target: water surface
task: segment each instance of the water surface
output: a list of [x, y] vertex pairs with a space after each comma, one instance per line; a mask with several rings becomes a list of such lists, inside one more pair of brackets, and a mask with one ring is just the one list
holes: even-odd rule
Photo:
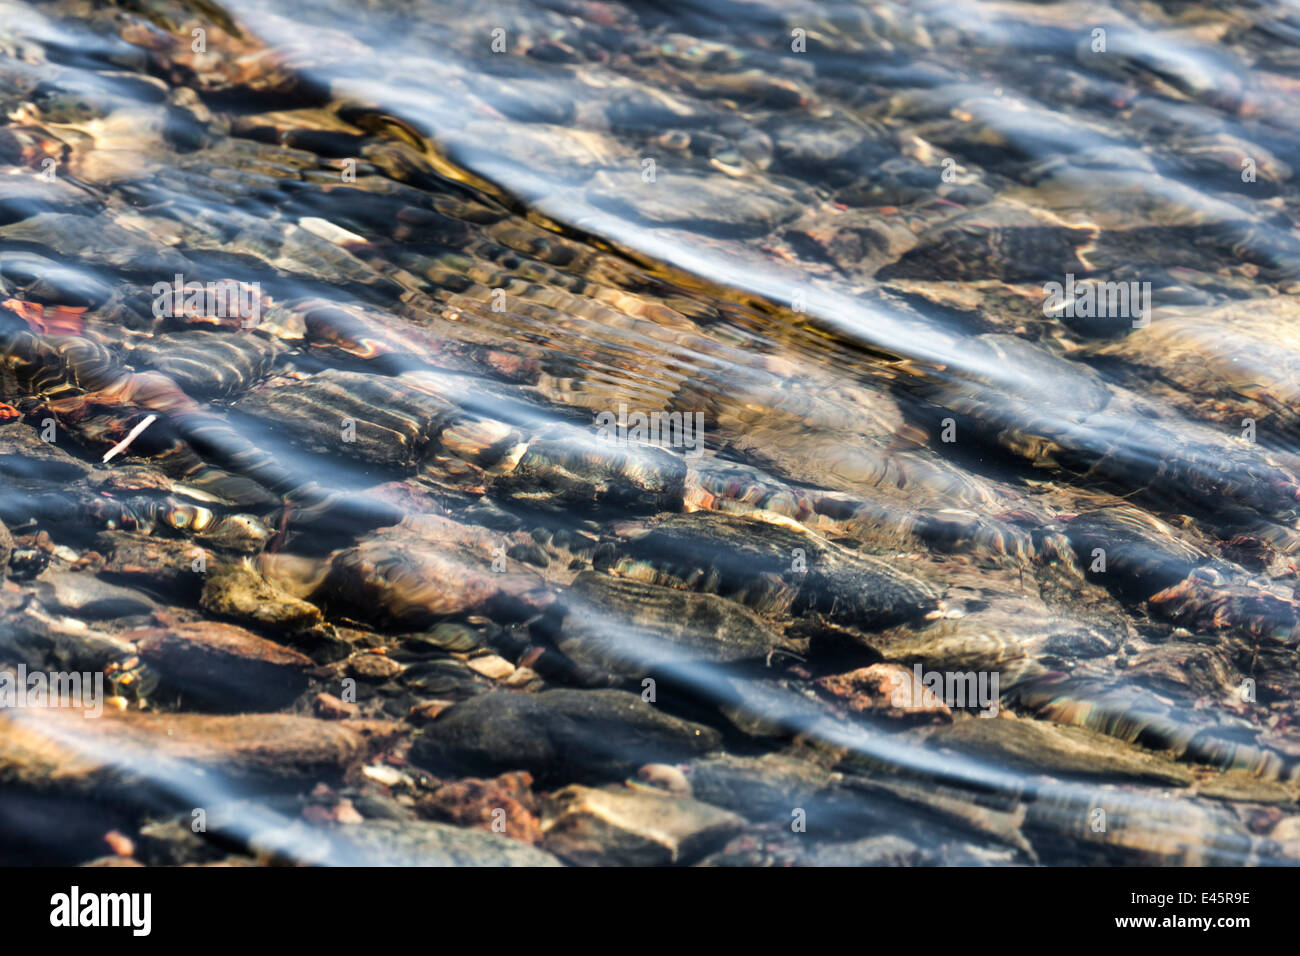
[[[33, 671], [106, 675], [106, 716], [90, 721], [37, 707], [7, 715], [4, 859], [32, 863], [90, 860], [107, 852], [103, 832], [127, 833], [146, 862], [185, 862], [233, 853], [310, 862], [503, 862], [497, 843], [432, 851], [419, 835], [428, 820], [490, 829], [502, 807], [508, 836], [577, 863], [597, 861], [565, 835], [565, 785], [692, 794], [677, 813], [725, 815], [678, 863], [1285, 863], [1296, 858], [1296, 574], [1298, 210], [1291, 166], [1300, 65], [1296, 12], [1289, 4], [387, 2], [0, 3], [0, 274], [4, 353], [0, 514], [11, 535], [0, 660]], [[89, 802], [108, 807], [72, 833], [60, 822]], [[618, 701], [640, 706], [653, 729], [628, 731]], [[222, 294], [171, 301], [176, 278]], [[471, 799], [463, 779], [493, 781]]]

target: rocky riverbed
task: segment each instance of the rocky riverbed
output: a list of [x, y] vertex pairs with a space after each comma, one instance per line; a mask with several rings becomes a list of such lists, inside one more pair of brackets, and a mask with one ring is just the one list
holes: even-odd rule
[[0, 1], [0, 862], [11, 865], [762, 865], [1291, 864], [1300, 861], [1299, 458], [1296, 449], [1300, 204], [1292, 174], [1300, 19], [1247, 4], [717, 4], [670, 13], [635, 1], [276, 3]]

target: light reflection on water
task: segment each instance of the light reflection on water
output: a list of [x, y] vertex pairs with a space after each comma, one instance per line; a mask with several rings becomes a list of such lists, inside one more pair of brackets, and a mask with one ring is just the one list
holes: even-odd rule
[[[143, 74], [141, 49], [24, 4], [5, 3], [5, 96], [16, 145], [0, 185], [0, 271], [7, 296], [47, 308], [12, 307], [7, 352], [49, 365], [72, 327], [105, 348], [64, 377], [12, 369], [3, 398], [37, 424], [49, 409], [85, 457], [118, 434], [113, 405], [162, 413], [135, 453], [215, 501], [221, 515], [249, 512], [267, 527], [261, 547], [311, 565], [326, 591], [303, 589], [333, 624], [392, 634], [416, 625], [391, 610], [428, 597], [430, 567], [476, 581], [488, 556], [469, 547], [408, 570], [425, 543], [385, 552], [367, 600], [341, 580], [339, 552], [424, 509], [499, 534], [593, 534], [616, 552], [664, 511], [704, 509], [799, 525], [918, 575], [943, 601], [929, 622], [826, 621], [852, 597], [796, 598], [794, 633], [816, 632], [801, 670], [769, 674], [740, 697], [730, 668], [687, 656], [660, 675], [690, 714], [709, 713], [736, 752], [758, 752], [801, 736], [895, 815], [963, 820], [986, 838], [997, 826], [939, 808], [942, 796], [1001, 800], [1019, 862], [1088, 860], [1088, 839], [1165, 859], [1194, 832], [1191, 860], [1241, 862], [1264, 853], [1233, 807], [1142, 786], [1016, 762], [1000, 744], [959, 754], [887, 719], [847, 718], [810, 689], [809, 679], [890, 657], [888, 642], [954, 629], [954, 641], [916, 653], [929, 666], [1007, 668], [1008, 659], [969, 650], [992, 633], [1023, 662], [1003, 685], [1018, 719], [1049, 718], [1194, 762], [1292, 777], [1296, 742], [1287, 733], [1297, 608], [1291, 589], [1300, 467], [1292, 451], [1292, 304], [1300, 286], [1289, 114], [1300, 83], [1285, 10], [1205, 9], [1205, 19], [1124, 8], [1094, 25], [1071, 6], [964, 3], [850, 5], [513, 3], [487, 13], [472, 3], [235, 3], [226, 7], [247, 29], [239, 74], [222, 56]], [[142, 377], [141, 341], [155, 335], [139, 292], [175, 270], [259, 282], [272, 304], [254, 336], [288, 347], [249, 390], [192, 402], [199, 370], [160, 365], [179, 393]], [[97, 541], [85, 516], [93, 480], [28, 469], [0, 507], [15, 534], [44, 529], [79, 552]], [[620, 408], [705, 415], [705, 460], [589, 444], [595, 419]], [[1144, 284], [1152, 298], [1151, 323], [1046, 312], [1042, 284], [1068, 279]], [[147, 235], [144, 257], [89, 241], [93, 218], [63, 246], [25, 228], [52, 210], [107, 218]], [[613, 641], [635, 641], [613, 608], [582, 607], [568, 590], [574, 567], [527, 568], [569, 614], [602, 619]], [[719, 559], [674, 553], [675, 586], [716, 591]], [[1099, 572], [1082, 517], [1125, 510]], [[130, 754], [111, 753], [186, 805], [196, 788]], [[34, 182], [43, 128], [69, 145], [54, 183]], [[519, 613], [543, 645], [564, 617], [547, 604]], [[586, 507], [583, 468], [612, 488], [603, 508]], [[1100, 800], [1119, 824], [1090, 839], [1087, 823]], [[163, 605], [196, 606], [158, 581], [145, 589]], [[738, 584], [727, 598], [753, 604], [768, 578]], [[91, 308], [51, 315], [74, 289]], [[747, 718], [778, 728], [763, 738], [737, 731]], [[1234, 696], [1247, 678], [1260, 689], [1259, 703]], [[158, 107], [168, 85], [199, 90]], [[137, 354], [131, 379], [118, 379], [121, 355]], [[330, 415], [354, 423], [335, 443]], [[131, 42], [155, 36], [137, 17]], [[345, 231], [322, 239], [319, 220]]]

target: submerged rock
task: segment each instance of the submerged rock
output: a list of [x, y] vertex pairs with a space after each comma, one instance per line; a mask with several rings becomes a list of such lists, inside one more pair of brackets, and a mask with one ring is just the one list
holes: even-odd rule
[[38, 788], [79, 788], [107, 782], [110, 777], [159, 777], [179, 781], [203, 768], [241, 777], [301, 780], [341, 774], [402, 733], [399, 725], [378, 721], [335, 722], [281, 714], [253, 714], [230, 716], [103, 711], [101, 719], [86, 720], [78, 710], [55, 710], [4, 718], [0, 723], [0, 779]]
[[491, 692], [463, 701], [443, 712], [412, 743], [412, 760], [436, 772], [443, 767], [479, 774], [525, 769], [543, 783], [621, 778], [645, 763], [680, 759], [711, 750], [719, 745], [721, 736], [715, 729], [672, 716], [633, 693], [615, 690], [554, 690], [537, 693]]
[[927, 738], [929, 744], [991, 759], [1003, 765], [1034, 773], [1089, 777], [1174, 786], [1186, 786], [1193, 780], [1190, 772], [1165, 756], [1126, 746], [1113, 738], [1089, 730], [1024, 719], [994, 719], [970, 718], [933, 731]]
[[507, 569], [505, 541], [484, 529], [462, 525], [434, 515], [411, 516], [396, 527], [383, 529], [334, 557], [326, 584], [327, 592], [366, 616], [415, 628], [429, 624], [439, 618], [468, 611], [486, 611], [510, 615], [527, 615], [550, 604], [554, 597], [539, 576], [528, 570]]
[[188, 331], [183, 333], [158, 336], [132, 350], [128, 358], [133, 365], [163, 372], [193, 398], [226, 397], [245, 391], [270, 372], [278, 355], [287, 349], [276, 339], [244, 334], [227, 334], [199, 331]]
[[581, 572], [565, 596], [568, 613], [555, 643], [572, 660], [593, 669], [598, 674], [608, 672], [630, 678], [659, 677], [700, 681], [706, 672], [695, 665], [768, 665], [779, 652], [793, 653], [794, 648], [746, 608], [711, 594], [700, 594], [610, 577], [593, 572]]
[[318, 453], [354, 458], [395, 467], [412, 467], [427, 450], [435, 435], [451, 422], [459, 410], [440, 395], [409, 380], [346, 371], [326, 370], [299, 382], [275, 380], [246, 394], [236, 407], [294, 443]]
[[507, 836], [476, 829], [468, 829], [436, 822], [373, 820], [348, 827], [339, 832], [334, 857], [341, 865], [384, 866], [442, 866], [551, 867], [564, 865], [552, 855]]
[[651, 865], [691, 863], [722, 843], [746, 826], [742, 817], [690, 798], [630, 789], [596, 789], [574, 785], [552, 794], [543, 804], [544, 848], [578, 865]]
[[851, 804], [850, 795], [841, 793], [837, 799], [834, 791], [839, 782], [839, 774], [828, 770], [809, 760], [777, 753], [768, 753], [758, 758], [726, 754], [691, 761], [686, 768], [693, 796], [712, 805], [733, 811], [755, 822], [773, 820], [790, 821], [793, 808], [806, 808], [817, 814], [824, 808], [837, 817]]
[[615, 507], [634, 512], [676, 511], [682, 506], [687, 468], [682, 459], [660, 448], [633, 444], [621, 445], [581, 432], [554, 438], [545, 436], [532, 441], [512, 469], [494, 480], [493, 487], [508, 497], [543, 509]]
[[[822, 691], [854, 712], [885, 716], [894, 719], [931, 720], [952, 718], [951, 710], [944, 701], [915, 679], [913, 672], [901, 666], [890, 664], [875, 664], [851, 672], [823, 677], [816, 682]], [[967, 701], [968, 706], [978, 706], [978, 701]]]
[[813, 866], [840, 867], [852, 866], [893, 867], [931, 865], [935, 862], [934, 854], [926, 851], [912, 841], [894, 835], [879, 835], [845, 843], [822, 844], [801, 861], [800, 865]]
[[865, 631], [920, 619], [939, 608], [938, 596], [927, 583], [883, 560], [851, 551], [791, 522], [781, 524], [713, 512], [669, 516], [648, 532], [620, 546], [609, 567], [624, 577], [731, 597], [763, 614], [821, 613], [829, 620]]
[[206, 574], [200, 601], [202, 608], [215, 614], [254, 624], [293, 630], [311, 627], [321, 621], [321, 612], [315, 605], [286, 593], [268, 582], [246, 562], [238, 562], [213, 568]]
[[112, 584], [85, 572], [55, 570], [51, 569], [30, 585], [46, 607], [85, 620], [114, 620], [148, 614], [156, 609], [156, 603], [140, 591]]
[[207, 550], [192, 543], [162, 538], [152, 538], [121, 531], [104, 531], [95, 538], [96, 549], [107, 557], [100, 573], [106, 577], [119, 579], [165, 599], [195, 597], [204, 585], [204, 573], [214, 557]]
[[149, 628], [126, 633], [123, 638], [136, 641], [140, 658], [157, 671], [165, 686], [181, 693], [186, 702], [208, 709], [233, 711], [285, 707], [307, 688], [306, 670], [314, 664], [310, 658], [230, 624], [215, 622], [195, 622], [168, 627]]

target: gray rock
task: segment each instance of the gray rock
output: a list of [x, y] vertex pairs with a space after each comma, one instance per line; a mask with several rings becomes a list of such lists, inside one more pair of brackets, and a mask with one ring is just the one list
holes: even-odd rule
[[[707, 590], [742, 602], [764, 613], [787, 611], [796, 614], [815, 610], [831, 621], [866, 631], [920, 619], [938, 606], [938, 595], [927, 583], [881, 559], [848, 550], [821, 536], [770, 523], [722, 513], [701, 511], [667, 516], [649, 532], [620, 546], [617, 558], [607, 566], [624, 574], [643, 573], [648, 564], [657, 583], [694, 590]], [[801, 551], [805, 569], [798, 570], [793, 559]]]
[[[153, 601], [140, 592], [104, 581], [88, 573], [51, 569], [31, 585], [40, 598], [43, 605], [51, 610], [85, 619], [108, 620], [152, 613], [156, 606]], [[0, 533], [0, 551], [5, 536]]]
[[692, 794], [696, 798], [741, 814], [751, 820], [790, 820], [792, 808], [807, 807], [828, 801], [830, 791], [837, 783], [839, 775], [807, 761], [773, 753], [757, 757], [745, 757], [728, 754], [692, 761], [686, 768]]
[[413, 741], [411, 760], [436, 772], [447, 770], [479, 775], [522, 769], [532, 772], [539, 781], [568, 782], [618, 778], [649, 762], [672, 762], [713, 750], [722, 737], [715, 729], [671, 716], [632, 693], [615, 690], [564, 690], [535, 693], [492, 692], [466, 700], [445, 711]]
[[637, 445], [616, 446], [592, 435], [562, 429], [531, 441], [516, 466], [493, 481], [492, 489], [518, 502], [542, 508], [613, 506], [636, 512], [676, 511], [681, 507], [687, 468], [682, 459], [663, 448]]
[[553, 867], [564, 865], [551, 854], [505, 836], [482, 830], [460, 828], [442, 823], [378, 820], [346, 827], [338, 835], [331, 861], [346, 865], [379, 866], [478, 866], [501, 867]]
[[803, 861], [804, 865], [838, 867], [867, 866], [915, 866], [927, 864], [932, 858], [917, 845], [903, 838], [891, 835], [869, 837], [851, 842], [820, 845]]
[[70, 261], [87, 261], [156, 276], [170, 276], [176, 273], [190, 274], [192, 270], [186, 257], [158, 243], [144, 232], [130, 230], [103, 219], [73, 214], [48, 212], [39, 214], [0, 228], [0, 236], [9, 241], [37, 244]]
[[92, 467], [52, 443], [42, 441], [36, 429], [21, 421], [0, 425], [0, 475], [8, 479], [39, 479], [45, 481], [70, 483], [90, 473]]

